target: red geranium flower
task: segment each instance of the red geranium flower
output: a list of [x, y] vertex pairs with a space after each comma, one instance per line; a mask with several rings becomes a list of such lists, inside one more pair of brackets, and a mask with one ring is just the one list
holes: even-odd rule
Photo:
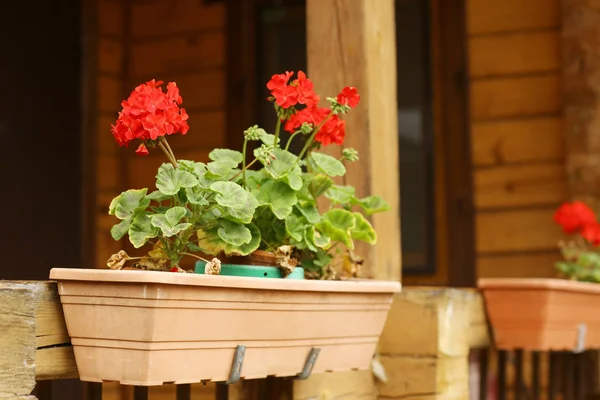
[[135, 152], [139, 155], [144, 156], [149, 154], [148, 150], [144, 144], [145, 143], [143, 143], [139, 145]]
[[334, 143], [339, 145], [343, 144], [345, 137], [345, 121], [341, 120], [337, 115], [334, 115], [321, 127], [315, 136], [315, 140], [325, 146]]
[[342, 105], [347, 105], [351, 108], [356, 107], [359, 103], [360, 99], [360, 95], [355, 87], [344, 87], [337, 97], [337, 102]]
[[570, 203], [565, 203], [560, 206], [554, 215], [554, 221], [560, 225], [565, 233], [574, 233], [590, 225], [597, 225], [597, 220], [595, 214], [585, 203], [579, 201], [575, 201]]
[[584, 226], [581, 232], [581, 236], [589, 242], [596, 246], [600, 244], [600, 225], [596, 223], [595, 224], [591, 224]]
[[313, 82], [307, 78], [305, 73], [302, 71], [298, 71], [298, 79], [292, 82], [292, 86], [296, 86], [297, 90], [297, 99], [298, 103], [303, 104], [310, 108], [314, 107], [318, 104], [319, 100], [319, 96], [317, 96], [313, 90]]
[[[164, 82], [152, 80], [135, 88], [127, 99], [122, 102], [122, 109], [116, 122], [111, 128], [113, 135], [120, 146], [128, 146], [129, 142], [136, 139], [141, 141], [156, 140], [160, 137], [177, 133], [186, 134], [190, 128], [187, 123], [188, 115], [184, 109], [179, 107], [182, 101], [176, 82], [169, 82], [166, 94], [161, 86]], [[147, 148], [140, 146], [136, 152], [143, 155], [147, 154]]]

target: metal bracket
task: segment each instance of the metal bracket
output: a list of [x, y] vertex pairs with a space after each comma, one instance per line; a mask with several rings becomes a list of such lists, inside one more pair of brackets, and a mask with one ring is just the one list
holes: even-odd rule
[[243, 363], [245, 354], [246, 346], [238, 345], [235, 350], [234, 356], [230, 372], [229, 377], [226, 383], [231, 384], [238, 382], [240, 380]]
[[587, 330], [587, 325], [582, 323], [578, 325], [577, 338], [576, 344], [573, 353], [580, 353], [584, 351], [585, 351], [585, 342]]
[[302, 380], [309, 378], [312, 372], [315, 363], [321, 350], [320, 348], [311, 348], [308, 356], [305, 362], [302, 372], [295, 377]]

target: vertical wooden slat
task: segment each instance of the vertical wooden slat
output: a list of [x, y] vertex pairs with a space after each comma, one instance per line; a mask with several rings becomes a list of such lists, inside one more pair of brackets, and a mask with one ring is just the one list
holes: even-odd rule
[[565, 400], [575, 400], [575, 394], [574, 385], [575, 381], [574, 370], [574, 361], [573, 354], [567, 353], [562, 353], [561, 357], [563, 361], [562, 370], [562, 375], [564, 380], [563, 389], [563, 396]]
[[102, 400], [102, 384], [100, 383], [94, 383], [90, 382], [85, 385], [86, 386], [85, 390], [86, 394], [86, 400]]
[[540, 366], [540, 353], [536, 351], [531, 352], [532, 368], [532, 392], [533, 400], [540, 400], [541, 387]]
[[217, 384], [216, 387], [215, 396], [215, 400], [228, 400], [229, 398], [229, 386], [225, 384]]
[[176, 386], [176, 400], [191, 400], [191, 385], [189, 384], [181, 384]]
[[37, 381], [36, 384], [35, 388], [32, 394], [39, 400], [52, 400], [52, 381]]
[[497, 368], [498, 372], [497, 382], [498, 394], [498, 400], [506, 400], [506, 395], [507, 377], [506, 373], [507, 368], [506, 364], [507, 362], [507, 352], [502, 350], [498, 352], [497, 362], [498, 364]]
[[558, 355], [554, 352], [550, 352], [549, 357], [549, 361], [548, 384], [548, 399], [553, 400], [555, 399], [558, 391], [558, 387], [557, 376], [559, 372], [558, 363]]
[[487, 386], [488, 378], [488, 371], [489, 355], [490, 349], [486, 349], [479, 350], [479, 364], [480, 374], [479, 372], [480, 380], [480, 385], [479, 400], [487, 400], [488, 384]]
[[133, 400], [148, 400], [148, 387], [146, 386], [135, 386], [134, 389]]
[[523, 368], [523, 351], [519, 349], [515, 351], [515, 399], [519, 400], [525, 397], [524, 373]]

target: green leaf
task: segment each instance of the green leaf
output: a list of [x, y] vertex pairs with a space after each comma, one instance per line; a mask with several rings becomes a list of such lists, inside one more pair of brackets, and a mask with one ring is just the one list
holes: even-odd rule
[[303, 188], [302, 171], [300, 166], [296, 165], [282, 180], [287, 183], [293, 190], [298, 191]]
[[219, 162], [227, 162], [235, 166], [235, 167], [241, 163], [243, 159], [243, 155], [241, 152], [229, 149], [217, 148], [219, 149], [215, 149], [209, 153], [209, 158], [214, 161]]
[[[317, 231], [313, 225], [307, 228], [306, 236], [307, 240], [310, 244], [316, 248], [326, 249], [330, 246], [331, 242], [331, 238], [328, 236]], [[317, 250], [312, 250], [315, 251]]]
[[185, 190], [186, 195], [189, 202], [196, 205], [208, 205], [209, 203], [207, 199], [206, 201], [205, 194], [206, 194], [204, 190], [198, 185], [198, 186], [187, 188]]
[[152, 226], [150, 218], [145, 214], [140, 213], [136, 215], [133, 219], [132, 223], [129, 228], [129, 237], [130, 241], [135, 248], [139, 248], [143, 246], [148, 240], [157, 236], [159, 232], [158, 228]]
[[342, 176], [347, 172], [342, 162], [331, 156], [326, 154], [316, 152], [312, 152], [310, 156], [315, 165], [324, 173], [331, 177]]
[[256, 209], [259, 203], [255, 196], [248, 192], [244, 191], [244, 195], [240, 197], [239, 202], [236, 206], [236, 208], [230, 207], [225, 207], [225, 213], [223, 217], [232, 221], [244, 224], [251, 223]]
[[354, 248], [350, 232], [356, 227], [356, 219], [352, 212], [341, 209], [333, 209], [322, 215], [322, 221], [315, 225], [320, 232], [331, 238], [331, 240], [341, 242], [350, 249]]
[[145, 210], [151, 202], [146, 197], [147, 189], [131, 190], [128, 190], [122, 193], [111, 202], [109, 209], [116, 217], [122, 220], [130, 218], [139, 211]]
[[156, 190], [147, 195], [146, 198], [152, 201], [162, 202], [171, 198], [171, 196], [168, 196], [164, 194], [158, 190]]
[[217, 255], [218, 253], [223, 252], [227, 255], [240, 255], [245, 256], [257, 250], [261, 241], [261, 231], [253, 224], [248, 224], [244, 226], [250, 231], [251, 236], [251, 240], [247, 243], [237, 246], [231, 244], [226, 242], [219, 236], [218, 232], [221, 228], [221, 224], [218, 224], [209, 229], [198, 231], [198, 237], [202, 239], [197, 243], [202, 252], [208, 254]]
[[170, 164], [163, 164], [159, 169], [157, 176], [157, 181], [156, 186], [160, 191], [162, 193], [166, 195], [175, 195], [179, 192], [181, 188], [186, 188], [196, 186], [198, 182], [197, 178], [192, 173], [178, 169], [176, 169]]
[[358, 203], [368, 215], [372, 215], [372, 214], [389, 210], [390, 206], [379, 196], [369, 196], [358, 200]]
[[176, 206], [167, 210], [165, 214], [155, 214], [150, 217], [152, 226], [159, 228], [166, 237], [170, 237], [189, 228], [192, 223], [178, 223], [187, 215], [187, 209], [180, 206]]
[[355, 195], [355, 188], [351, 186], [332, 185], [325, 193], [325, 197], [332, 201], [334, 204], [350, 205], [356, 200]]
[[320, 215], [315, 203], [310, 201], [302, 200], [304, 201], [299, 201], [296, 205], [296, 207], [309, 223], [316, 224], [320, 219]]
[[109, 215], [115, 215], [117, 204], [120, 197], [120, 195], [118, 196], [113, 198], [109, 206]]
[[[271, 147], [275, 147], [274, 140], [275, 142], [275, 135], [266, 133], [263, 129], [260, 135], [260, 140], [266, 145]], [[282, 141], [279, 137], [276, 144], [278, 144]]]
[[276, 157], [269, 164], [264, 167], [267, 172], [275, 179], [280, 179], [284, 177], [296, 167], [298, 159], [295, 155], [288, 151], [277, 148], [278, 149], [274, 149], [273, 154]]
[[298, 242], [302, 241], [303, 239], [305, 228], [306, 226], [299, 217], [291, 213], [285, 220], [285, 225], [287, 234], [293, 239]]
[[229, 179], [234, 173], [233, 169], [237, 167], [238, 164], [231, 160], [225, 159], [227, 160], [215, 161], [211, 162], [206, 165], [207, 169], [205, 176], [209, 178], [220, 179]]
[[227, 181], [219, 181], [214, 183], [210, 186], [210, 190], [217, 193], [215, 199], [218, 204], [224, 207], [228, 207], [234, 209], [242, 209], [246, 206], [247, 198], [250, 194], [242, 188], [239, 184]]
[[128, 218], [123, 220], [119, 223], [115, 225], [111, 228], [111, 236], [112, 236], [114, 240], [120, 240], [124, 235], [128, 233], [132, 218]]
[[285, 183], [278, 181], [268, 181], [261, 186], [257, 197], [261, 205], [268, 205], [277, 218], [284, 219], [291, 214], [293, 206], [297, 203], [297, 198], [293, 189], [292, 189]]
[[308, 185], [308, 189], [315, 200], [321, 195], [328, 189], [333, 185], [333, 181], [326, 175], [319, 174], [317, 175], [313, 175], [304, 183]]
[[252, 235], [249, 229], [243, 225], [227, 220], [223, 219], [219, 221], [220, 228], [218, 230], [218, 236], [225, 242], [234, 246], [240, 246], [249, 243], [252, 239]]
[[360, 213], [354, 212], [353, 214], [356, 220], [356, 224], [354, 228], [351, 232], [352, 239], [360, 240], [368, 243], [372, 245], [376, 244], [377, 238], [376, 232], [368, 220]]

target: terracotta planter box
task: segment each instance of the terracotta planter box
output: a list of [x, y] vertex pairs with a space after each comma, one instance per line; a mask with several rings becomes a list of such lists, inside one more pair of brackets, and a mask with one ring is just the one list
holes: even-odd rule
[[58, 287], [81, 381], [115, 381], [132, 385], [160, 385], [164, 383], [191, 383], [209, 380], [220, 382], [229, 379], [237, 346], [246, 346], [240, 373], [241, 378], [259, 378], [269, 376], [294, 376], [302, 372], [313, 348], [320, 349], [312, 373], [358, 369], [368, 369], [395, 293], [401, 289], [398, 282], [376, 281], [323, 281], [267, 279], [159, 272], [122, 271], [72, 269], [52, 269], [50, 278], [58, 281]]
[[546, 351], [551, 350], [583, 350], [583, 348], [600, 348], [600, 284], [553, 279], [497, 278], [499, 279], [482, 279], [477, 283], [483, 292], [487, 311], [493, 330], [496, 346], [500, 349], [518, 349]]

